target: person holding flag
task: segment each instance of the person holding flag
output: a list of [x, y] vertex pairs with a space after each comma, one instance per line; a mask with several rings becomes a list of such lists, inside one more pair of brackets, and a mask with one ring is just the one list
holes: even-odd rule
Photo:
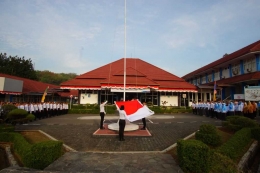
[[125, 118], [126, 120], [126, 113], [124, 109], [124, 105], [122, 105], [120, 106], [119, 115], [119, 141], [125, 141], [124, 136], [124, 131], [126, 123]]
[[105, 110], [105, 108], [104, 107], [107, 102], [107, 101], [104, 102], [103, 100], [100, 105], [100, 115], [101, 119], [100, 124], [100, 129], [105, 129], [103, 126], [104, 117], [106, 113]]
[[[141, 130], [146, 130], [146, 120], [144, 116], [142, 119], [143, 127], [142, 126]], [[143, 102], [143, 106], [146, 106], [147, 108], [146, 103], [147, 102]]]

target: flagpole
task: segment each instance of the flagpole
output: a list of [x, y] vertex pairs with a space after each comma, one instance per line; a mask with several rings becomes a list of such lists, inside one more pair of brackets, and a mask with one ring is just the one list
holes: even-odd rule
[[124, 37], [125, 35], [124, 40], [124, 88], [123, 101], [125, 101], [125, 95], [126, 81], [126, 0], [125, 1], [125, 20], [124, 33]]

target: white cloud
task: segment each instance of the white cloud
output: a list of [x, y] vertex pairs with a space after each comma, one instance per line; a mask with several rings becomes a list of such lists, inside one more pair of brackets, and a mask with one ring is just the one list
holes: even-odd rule
[[[193, 46], [204, 47], [208, 45], [214, 45], [214, 42], [223, 37], [225, 32], [236, 32], [236, 31], [244, 28], [248, 20], [255, 20], [255, 14], [248, 11], [255, 11], [259, 7], [259, 3], [255, 4], [250, 1], [219, 1], [218, 3], [214, 4], [207, 9], [199, 10], [194, 13], [189, 15], [185, 14], [180, 15], [177, 19], [174, 16], [167, 24], [169, 29], [167, 33], [163, 35], [163, 38], [169, 46], [175, 49], [178, 48], [186, 48], [189, 46]], [[240, 26], [243, 28], [236, 28]]]

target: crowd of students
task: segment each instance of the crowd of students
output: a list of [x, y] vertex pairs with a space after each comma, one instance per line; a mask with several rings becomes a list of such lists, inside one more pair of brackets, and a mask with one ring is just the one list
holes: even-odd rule
[[193, 102], [191, 106], [193, 111], [193, 114], [214, 118], [222, 120], [225, 120], [227, 116], [232, 116], [236, 115], [243, 116], [253, 119], [257, 116], [257, 113], [259, 109], [260, 105], [253, 101], [252, 102], [248, 101], [249, 102], [241, 101], [225, 101], [227, 102], [221, 101], [216, 101], [218, 102], [210, 101], [212, 102], [207, 101], [209, 102]]
[[54, 116], [66, 114], [68, 113], [68, 107], [69, 109], [68, 103], [62, 102], [47, 102], [29, 103], [25, 102], [21, 103], [9, 102], [0, 102], [0, 117], [3, 113], [3, 105], [10, 104], [15, 105], [18, 109], [22, 109], [27, 111], [29, 113], [35, 115], [36, 119], [40, 119], [45, 118], [52, 116]]

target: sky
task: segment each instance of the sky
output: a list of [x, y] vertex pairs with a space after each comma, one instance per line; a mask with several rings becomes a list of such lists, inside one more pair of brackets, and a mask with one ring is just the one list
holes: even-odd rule
[[[254, 0], [141, 0], [126, 0], [126, 26], [125, 22], [125, 0], [0, 0], [0, 53], [7, 53], [7, 55], [30, 58], [34, 64], [35, 70], [47, 70], [56, 73], [75, 73], [79, 75], [125, 57], [125, 45], [127, 58], [138, 58], [180, 77], [185, 75], [220, 58], [225, 54], [234, 52], [260, 39], [260, 0]], [[125, 35], [125, 25], [126, 27], [126, 38]]]

